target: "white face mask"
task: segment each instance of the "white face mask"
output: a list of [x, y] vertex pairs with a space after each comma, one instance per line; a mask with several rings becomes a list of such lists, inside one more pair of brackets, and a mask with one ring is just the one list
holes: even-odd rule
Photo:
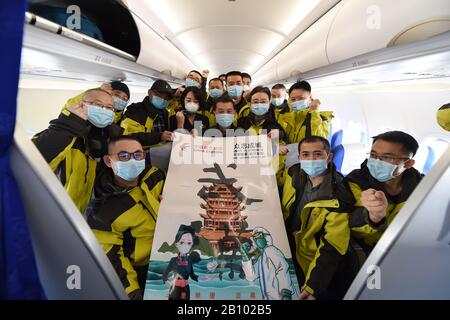
[[244, 91], [249, 91], [250, 90], [250, 86], [248, 85], [244, 85], [243, 87]]
[[187, 102], [189, 103], [185, 103], [185, 108], [188, 112], [193, 113], [195, 113], [199, 108], [199, 104], [197, 103], [191, 102]]
[[178, 249], [180, 253], [185, 255], [186, 254], [190, 251], [191, 247], [191, 245], [187, 244], [180, 244], [182, 245], [177, 245]]

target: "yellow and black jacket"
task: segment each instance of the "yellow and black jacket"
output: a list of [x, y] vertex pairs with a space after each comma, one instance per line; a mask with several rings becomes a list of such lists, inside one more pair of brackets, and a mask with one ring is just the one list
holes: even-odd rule
[[100, 158], [107, 153], [107, 141], [108, 137], [120, 135], [121, 129], [116, 125], [112, 125], [102, 129], [97, 128], [89, 124], [89, 122], [71, 113], [67, 110], [64, 110], [57, 119], [51, 121], [49, 128], [39, 133], [32, 138], [33, 141], [51, 168], [57, 175], [69, 195], [82, 214], [85, 210], [91, 198], [93, 188], [96, 174], [97, 164], [96, 158]]
[[[343, 178], [331, 163], [324, 181], [320, 185], [317, 198], [303, 207], [300, 212], [298, 207], [303, 195], [308, 176], [300, 167], [300, 163], [289, 168], [282, 194], [282, 208], [291, 249], [302, 272], [304, 283], [300, 283], [307, 292], [317, 297], [328, 290], [338, 282], [345, 285], [340, 289], [342, 298], [351, 282], [356, 271], [341, 272], [348, 252], [350, 237], [350, 231], [348, 223], [349, 216], [351, 195], [342, 183]], [[295, 231], [292, 222], [295, 216], [300, 214], [300, 229]], [[346, 278], [345, 282], [341, 278]]]
[[238, 119], [237, 123], [237, 127], [241, 128], [247, 131], [251, 135], [260, 135], [262, 132], [262, 130], [267, 130], [267, 133], [274, 129], [279, 130], [279, 135], [280, 143], [285, 144], [290, 142], [285, 132], [281, 126], [275, 121], [270, 113], [267, 113], [264, 120], [257, 124], [256, 121], [256, 117], [252, 112], [248, 116]]
[[[402, 175], [402, 190], [400, 194], [396, 196], [389, 195], [384, 188], [384, 184], [372, 177], [367, 167], [367, 160], [361, 164], [361, 169], [353, 170], [350, 174], [346, 176], [344, 181], [353, 194], [354, 210], [350, 213], [349, 222], [351, 229], [351, 236], [364, 250], [368, 255], [381, 237], [384, 232], [396, 216], [421, 180], [423, 175], [413, 168], [405, 170]], [[371, 188], [385, 192], [388, 203], [386, 217], [375, 225], [369, 218], [368, 210], [362, 206], [361, 200], [361, 192]]]
[[144, 148], [148, 148], [149, 146], [158, 144], [161, 140], [161, 132], [156, 132], [154, 129], [154, 123], [157, 118], [163, 118], [164, 130], [171, 131], [177, 128], [171, 128], [169, 118], [172, 113], [167, 110], [159, 110], [152, 105], [147, 95], [142, 102], [132, 104], [128, 106], [120, 125], [124, 130], [123, 134], [132, 136], [138, 140]]
[[128, 294], [144, 289], [149, 259], [159, 207], [159, 196], [162, 192], [165, 176], [164, 172], [154, 167], [147, 167], [140, 175], [139, 184], [133, 188], [123, 188], [114, 183], [114, 177], [111, 169], [105, 168], [96, 181], [94, 197], [85, 213], [87, 221], [111, 262]]
[[288, 136], [291, 143], [298, 143], [306, 137], [315, 136], [320, 136], [326, 139], [328, 139], [331, 121], [333, 116], [331, 111], [319, 111], [301, 110], [297, 112], [288, 112], [284, 114], [278, 120]]
[[270, 111], [272, 114], [275, 120], [281, 125], [280, 121], [285, 115], [294, 112], [291, 110], [290, 109], [286, 99], [281, 106], [277, 107], [272, 104], [270, 106]]

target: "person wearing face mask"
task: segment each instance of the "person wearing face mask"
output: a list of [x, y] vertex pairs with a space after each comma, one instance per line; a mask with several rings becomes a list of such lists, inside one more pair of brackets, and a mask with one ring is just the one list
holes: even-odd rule
[[244, 90], [244, 86], [242, 77], [242, 73], [238, 71], [231, 71], [226, 74], [226, 79], [227, 95], [233, 99], [234, 106], [236, 111], [239, 116], [241, 111], [247, 104], [247, 100], [243, 97]]
[[174, 94], [174, 98], [169, 101], [168, 111], [169, 110], [175, 114], [181, 107], [181, 102], [180, 98], [186, 88], [191, 87], [196, 87], [200, 89], [206, 97], [206, 86], [207, 78], [209, 71], [204, 69], [202, 73], [196, 70], [191, 70], [186, 76], [185, 80], [184, 85], [178, 87]]
[[345, 182], [353, 193], [355, 209], [351, 212], [349, 221], [352, 237], [355, 241], [364, 251], [368, 255], [376, 244], [386, 229], [392, 222], [423, 177], [413, 166], [415, 162], [412, 158], [416, 153], [419, 146], [417, 141], [409, 134], [399, 131], [389, 131], [373, 137], [373, 143], [368, 159], [361, 164], [361, 168], [354, 170], [345, 178]]
[[[184, 225], [180, 225], [175, 237], [175, 245], [178, 250], [178, 255], [170, 260], [168, 265], [163, 274], [163, 281], [169, 289], [169, 294], [168, 296], [169, 300], [190, 300], [190, 293], [189, 278], [197, 282], [203, 279], [196, 275], [194, 271], [193, 265], [200, 261], [200, 256], [196, 251], [190, 252], [194, 245], [198, 245], [198, 238], [195, 234], [195, 230], [192, 226]], [[173, 280], [169, 281], [169, 276], [172, 272], [174, 275]]]
[[273, 118], [269, 111], [271, 94], [269, 89], [267, 87], [257, 86], [251, 91], [250, 95], [251, 113], [247, 116], [238, 119], [237, 126], [247, 131], [251, 134], [255, 134], [257, 135], [261, 134], [263, 130], [266, 130], [269, 138], [273, 138], [278, 137], [283, 144], [289, 142], [283, 129]]
[[180, 129], [185, 129], [191, 134], [195, 128], [197, 134], [203, 135], [203, 134], [209, 127], [209, 121], [208, 117], [202, 115], [197, 111], [206, 109], [206, 103], [203, 94], [199, 88], [195, 87], [188, 87], [183, 93], [180, 98], [181, 102], [181, 109], [174, 115], [170, 117], [170, 123], [173, 130]]
[[51, 121], [49, 128], [35, 135], [32, 140], [52, 169], [56, 173], [67, 192], [81, 213], [84, 211], [91, 197], [93, 187], [96, 174], [97, 160], [107, 153], [107, 139], [121, 134], [121, 128], [113, 123], [115, 110], [113, 98], [109, 93], [99, 88], [84, 91], [82, 101], [63, 110], [57, 119]]
[[352, 195], [342, 182], [344, 177], [337, 172], [333, 163], [328, 140], [318, 136], [312, 136], [302, 140], [298, 146], [300, 163], [292, 166], [288, 170], [282, 194], [282, 208], [287, 233], [301, 290], [300, 300], [329, 299], [342, 299], [358, 270], [358, 265], [355, 254], [349, 250], [350, 233], [348, 212], [352, 209]]
[[277, 84], [272, 87], [271, 91], [272, 97], [271, 101], [270, 110], [275, 120], [282, 126], [286, 121], [284, 118], [287, 116], [291, 116], [293, 112], [291, 111], [287, 102], [287, 92], [286, 87], [282, 84]]
[[133, 138], [126, 136], [120, 136], [109, 141], [108, 148], [108, 154], [103, 157], [104, 166], [98, 175], [96, 180], [93, 199], [85, 212], [86, 220], [117, 273], [124, 287], [125, 291], [131, 299], [142, 299], [147, 273], [148, 265], [159, 207], [159, 200], [163, 187], [165, 176], [163, 171], [155, 167], [146, 166], [144, 150], [139, 142]]
[[213, 110], [215, 118], [215, 123], [216, 123], [206, 135], [212, 137], [240, 136], [244, 135], [244, 130], [235, 126], [234, 121], [235, 123], [236, 112], [234, 108], [233, 100], [227, 96], [221, 96], [215, 100]]
[[301, 81], [292, 85], [289, 90], [289, 100], [290, 106], [293, 112], [289, 115], [286, 115], [281, 121], [283, 121], [282, 127], [285, 128], [291, 142], [293, 143], [297, 143], [306, 137], [313, 136], [321, 136], [325, 138], [328, 138], [332, 116], [332, 112], [326, 111], [319, 111], [320, 101], [317, 99], [313, 99], [311, 95], [311, 87], [309, 83], [305, 81]]
[[[130, 96], [130, 92], [128, 87], [125, 83], [118, 81], [114, 81], [102, 84], [100, 88], [106, 91], [111, 94], [114, 100], [115, 108], [115, 112], [114, 123], [119, 124], [123, 114], [125, 108], [129, 100]], [[64, 106], [63, 105], [62, 111], [65, 110], [71, 106], [81, 103], [83, 99], [84, 92], [68, 100]]]
[[149, 90], [147, 95], [142, 102], [134, 103], [128, 106], [120, 125], [124, 129], [123, 134], [132, 136], [139, 140], [146, 150], [150, 146], [166, 142], [172, 140], [172, 129], [169, 120], [170, 114], [167, 109], [169, 101], [173, 95], [172, 89], [166, 81], [159, 79], [154, 82]]
[[242, 75], [243, 82], [244, 86], [243, 87], [244, 91], [243, 95], [246, 100], [249, 100], [250, 96], [251, 87], [252, 81], [250, 74], [243, 72]]
[[209, 92], [208, 97], [206, 102], [207, 104], [207, 108], [209, 112], [202, 115], [208, 116], [208, 117], [210, 121], [210, 126], [213, 126], [215, 123], [215, 119], [213, 111], [216, 99], [220, 98], [221, 97], [225, 94], [223, 83], [219, 78], [213, 78], [209, 81], [208, 88]]
[[289, 265], [282, 251], [273, 244], [273, 240], [269, 231], [262, 227], [255, 227], [252, 232], [252, 238], [260, 254], [256, 259], [252, 259], [248, 256], [252, 246], [249, 242], [244, 242], [240, 247], [240, 251], [242, 258], [242, 267], [247, 281], [252, 281], [259, 280], [262, 298], [265, 300], [291, 300], [293, 296], [296, 296], [296, 290], [291, 280], [289, 269]]

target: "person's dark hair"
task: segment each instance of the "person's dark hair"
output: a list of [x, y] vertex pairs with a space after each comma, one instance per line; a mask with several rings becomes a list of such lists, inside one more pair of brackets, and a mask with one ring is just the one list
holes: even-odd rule
[[252, 96], [257, 93], [262, 92], [266, 93], [268, 96], [270, 101], [271, 97], [271, 92], [269, 88], [261, 86], [257, 86], [250, 92], [250, 96], [249, 98], [251, 101]]
[[134, 141], [139, 143], [140, 144], [141, 144], [139, 140], [131, 136], [124, 135], [120, 135], [118, 136], [110, 137], [108, 140], [108, 154], [111, 148], [118, 142], [121, 141]]
[[219, 78], [222, 77], [226, 77], [226, 74], [221, 74], [217, 77]]
[[196, 70], [191, 70], [191, 72], [190, 70], [188, 74], [193, 72], [199, 74], [197, 75], [201, 75], [200, 76], [203, 80], [203, 77], [201, 73], [202, 72], [200, 72]]
[[221, 81], [220, 78], [216, 77], [217, 78], [213, 78], [209, 80], [208, 85], [210, 85], [212, 81], [218, 81], [222, 83], [222, 79]]
[[383, 133], [373, 137], [372, 136], [374, 144], [377, 140], [381, 140], [389, 142], [401, 144], [404, 150], [409, 154], [415, 155], [419, 147], [419, 145], [415, 138], [408, 134], [404, 132], [400, 131], [390, 131]]
[[185, 99], [188, 93], [191, 92], [192, 92], [196, 100], [197, 99], [199, 102], [199, 110], [204, 110], [206, 107], [205, 96], [204, 92], [200, 89], [196, 87], [187, 87], [183, 92], [180, 98], [180, 102], [183, 109], [185, 108]]
[[301, 140], [298, 145], [298, 150], [300, 154], [301, 146], [304, 143], [310, 143], [321, 142], [327, 154], [330, 153], [331, 149], [330, 144], [328, 140], [320, 136], [309, 136], [311, 137], [307, 137]]
[[303, 80], [303, 81], [296, 82], [296, 83], [292, 85], [289, 89], [289, 93], [290, 95], [292, 91], [297, 89], [301, 89], [307, 91], [309, 93], [311, 93], [311, 86], [308, 82]]
[[226, 95], [222, 95], [214, 101], [213, 111], [214, 110], [215, 110], [218, 103], [231, 103], [231, 104], [234, 108], [234, 103], [231, 97], [230, 97]]
[[242, 73], [241, 74], [242, 78], [250, 78], [248, 79], [252, 80], [252, 76], [251, 78], [250, 74], [244, 72]]
[[178, 243], [183, 235], [189, 233], [192, 235], [193, 241], [193, 245], [199, 244], [198, 243], [198, 238], [195, 234], [195, 231], [193, 227], [186, 225], [181, 224], [176, 234], [175, 239], [175, 243]]
[[242, 79], [242, 73], [239, 71], [231, 71], [227, 73], [226, 76], [226, 81], [227, 81], [229, 76], [240, 76]]
[[440, 110], [449, 109], [450, 107], [450, 103], [446, 103], [448, 104], [445, 104], [438, 109], [440, 112]]
[[286, 88], [283, 84], [277, 83], [279, 84], [275, 84], [272, 88], [274, 90], [281, 89], [286, 90]]

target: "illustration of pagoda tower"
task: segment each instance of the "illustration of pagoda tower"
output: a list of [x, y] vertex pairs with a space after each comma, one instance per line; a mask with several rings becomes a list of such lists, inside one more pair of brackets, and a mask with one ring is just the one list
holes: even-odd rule
[[[208, 240], [216, 252], [234, 250], [239, 250], [240, 238], [250, 239], [252, 229], [248, 231], [246, 221], [247, 217], [243, 212], [247, 206], [244, 205], [250, 205], [254, 202], [261, 202], [263, 200], [247, 198], [241, 191], [243, 186], [237, 187], [233, 185], [238, 181], [233, 178], [226, 178], [223, 173], [219, 165], [215, 163], [213, 168], [206, 168], [202, 170], [205, 172], [215, 172], [219, 179], [204, 178], [198, 179], [198, 182], [205, 183], [212, 183], [208, 186], [204, 185], [197, 195], [205, 201], [199, 206], [206, 211], [199, 215], [204, 219], [203, 226], [198, 235]], [[232, 164], [228, 166], [236, 170], [236, 165]]]

